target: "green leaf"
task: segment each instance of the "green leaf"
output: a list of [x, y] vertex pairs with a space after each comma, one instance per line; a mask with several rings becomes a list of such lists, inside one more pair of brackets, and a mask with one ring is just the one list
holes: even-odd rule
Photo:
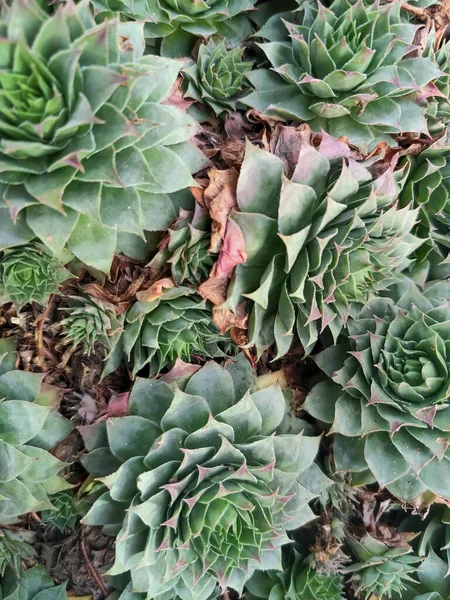
[[95, 268], [109, 275], [109, 273], [117, 241], [117, 230], [109, 227], [106, 227], [84, 215], [80, 215], [77, 223], [68, 241], [68, 246], [73, 253], [82, 261], [86, 264]]

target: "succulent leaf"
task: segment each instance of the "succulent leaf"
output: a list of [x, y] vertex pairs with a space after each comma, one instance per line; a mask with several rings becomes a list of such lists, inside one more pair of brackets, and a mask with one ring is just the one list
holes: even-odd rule
[[9, 249], [3, 252], [0, 261], [0, 305], [11, 301], [19, 311], [26, 304], [33, 302], [46, 306], [51, 295], [60, 293], [59, 289], [69, 278], [73, 277], [45, 246], [36, 243]]
[[13, 571], [18, 575], [21, 569], [21, 561], [31, 559], [35, 557], [36, 553], [30, 544], [34, 538], [34, 533], [26, 530], [12, 530], [4, 528], [0, 528], [0, 580], [5, 574], [7, 568]]
[[253, 63], [242, 61], [243, 48], [235, 48], [227, 51], [224, 41], [217, 41], [212, 38], [207, 44], [200, 46], [196, 63], [183, 70], [184, 78], [183, 87], [185, 97], [192, 98], [212, 109], [217, 116], [227, 111], [234, 111], [241, 95], [249, 85], [244, 74], [251, 69]]
[[[265, 27], [261, 33], [269, 42], [260, 45], [271, 66], [270, 70], [258, 69], [247, 75], [256, 90], [245, 98], [245, 103], [272, 117], [286, 121], [307, 121], [314, 131], [323, 130], [336, 137], [345, 136], [353, 143], [368, 152], [381, 142], [395, 146], [395, 135], [407, 132], [428, 134], [427, 103], [422, 103], [424, 97], [439, 96], [443, 104], [449, 106], [448, 97], [444, 97], [434, 83], [439, 78], [445, 78], [449, 75], [441, 71], [433, 55], [409, 57], [418, 26], [410, 24], [401, 11], [401, 5], [347, 0], [334, 0], [328, 8], [317, 0], [302, 3], [298, 19], [300, 23], [284, 21], [286, 31], [280, 40], [279, 27]], [[430, 120], [434, 128], [436, 119]]]
[[230, 218], [240, 229], [245, 244], [246, 262], [237, 267], [228, 289], [227, 307], [234, 311], [240, 302], [249, 299], [249, 344], [256, 346], [259, 354], [276, 341], [278, 358], [289, 350], [296, 332], [307, 354], [311, 352], [320, 333], [328, 328], [336, 340], [348, 317], [351, 304], [365, 302], [371, 292], [385, 286], [387, 279], [410, 264], [408, 256], [422, 241], [410, 233], [417, 218], [417, 210], [408, 207], [398, 210], [397, 201], [401, 171], [394, 172], [390, 167], [380, 176], [373, 176], [368, 168], [348, 157], [348, 147], [328, 136], [324, 137], [318, 149], [313, 146], [306, 128], [291, 178], [285, 177], [283, 162], [277, 157], [248, 144], [238, 183], [237, 198], [239, 209], [231, 212]]
[[7, 569], [6, 573], [0, 579], [0, 598], [3, 600], [16, 600], [20, 598], [22, 600], [66, 600], [67, 596], [66, 589], [67, 582], [57, 586], [56, 585], [44, 567], [40, 565], [36, 566], [26, 570], [22, 568], [19, 574], [15, 573], [12, 569]]
[[332, 425], [331, 432], [335, 434], [334, 455], [337, 469], [354, 472], [357, 480], [376, 481], [401, 500], [412, 501], [429, 491], [450, 499], [450, 458], [448, 450], [450, 442], [450, 408], [448, 398], [450, 379], [450, 353], [448, 332], [450, 285], [448, 281], [429, 282], [422, 291], [414, 282], [405, 277], [400, 283], [390, 287], [381, 297], [370, 300], [366, 306], [357, 311], [348, 323], [348, 341], [326, 349], [315, 357], [317, 364], [333, 381], [327, 380], [315, 385], [303, 407], [319, 420]]
[[[0, 249], [25, 243], [36, 236], [57, 256], [66, 246], [81, 261], [108, 274], [118, 238], [125, 234], [142, 243], [145, 230], [154, 231], [153, 207], [161, 198], [170, 206], [166, 194], [194, 185], [189, 165], [196, 169], [206, 162], [201, 152], [188, 142], [198, 127], [194, 120], [175, 107], [161, 104], [169, 95], [179, 70], [178, 62], [156, 56], [144, 55], [143, 23], [120, 23], [117, 18], [104, 20], [98, 25], [90, 13], [88, 1], [61, 3], [54, 14], [48, 15], [36, 0], [30, 0], [25, 10], [20, 0], [16, 0], [3, 9], [1, 26], [5, 32], [5, 43], [8, 50], [0, 77], [3, 99], [0, 109], [0, 160], [2, 165], [0, 203]], [[172, 210], [167, 209], [167, 227], [172, 220]]]
[[[116, 541], [116, 562], [111, 573], [116, 575], [130, 570], [134, 592], [145, 592], [156, 600], [178, 595], [182, 600], [206, 600], [213, 593], [217, 581], [223, 590], [228, 586], [241, 592], [246, 579], [258, 568], [281, 568], [281, 545], [289, 541], [285, 531], [299, 526], [315, 517], [307, 505], [329, 481], [314, 462], [320, 438], [276, 433], [286, 411], [284, 395], [276, 385], [259, 391], [248, 391], [242, 396], [237, 393], [231, 373], [210, 361], [188, 380], [184, 392], [161, 381], [138, 379], [129, 398], [129, 416], [99, 422], [82, 431], [89, 452], [84, 458], [84, 466], [95, 475], [101, 475], [109, 490], [98, 499], [83, 521], [88, 524], [102, 524], [119, 531]], [[117, 466], [106, 460], [110, 455]]]

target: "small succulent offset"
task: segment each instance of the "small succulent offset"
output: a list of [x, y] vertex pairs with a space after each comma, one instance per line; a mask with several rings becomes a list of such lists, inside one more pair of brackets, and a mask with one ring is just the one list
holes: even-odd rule
[[226, 357], [225, 350], [230, 343], [230, 339], [220, 333], [212, 321], [212, 314], [207, 302], [199, 297], [193, 288], [186, 286], [176, 286], [168, 279], [157, 282], [157, 292], [155, 286], [137, 296], [143, 300], [135, 302], [128, 311], [125, 318], [124, 329], [109, 360], [105, 365], [104, 376], [115, 370], [125, 354], [131, 366], [134, 375], [148, 365], [151, 377], [160, 372], [165, 366], [173, 364], [177, 358], [189, 360], [194, 353], [204, 357]]
[[215, 260], [214, 255], [209, 250], [211, 239], [211, 220], [207, 211], [196, 202], [194, 211], [188, 211], [181, 209], [179, 217], [161, 243], [159, 251], [148, 265], [152, 269], [162, 272], [165, 267], [170, 266], [171, 275], [177, 286], [187, 283], [197, 288], [207, 278]]
[[446, 149], [429, 148], [417, 156], [409, 158], [410, 166], [408, 179], [399, 197], [400, 205], [405, 206], [411, 204], [419, 208], [419, 219], [417, 229], [418, 236], [424, 239], [425, 243], [417, 251], [418, 259], [423, 260], [428, 257], [434, 263], [441, 264], [450, 262], [448, 258], [450, 253], [450, 151]]
[[28, 560], [36, 557], [36, 552], [30, 544], [33, 542], [35, 536], [34, 532], [27, 530], [13, 530], [4, 528], [0, 528], [0, 579], [5, 575], [7, 568], [18, 575], [20, 573], [22, 560]]
[[68, 491], [63, 491], [52, 495], [50, 498], [53, 508], [42, 511], [41, 516], [42, 523], [48, 524], [63, 532], [67, 529], [74, 529], [78, 517], [81, 516], [80, 506], [72, 492]]
[[49, 495], [71, 486], [58, 474], [66, 465], [51, 454], [49, 450], [55, 447], [64, 440], [72, 428], [71, 423], [51, 407], [52, 396], [41, 392], [42, 375], [22, 371], [14, 370], [15, 356], [12, 340], [0, 340], [0, 355], [2, 359], [0, 365], [0, 415], [0, 524], [14, 523], [19, 515], [52, 507]]
[[0, 24], [6, 52], [0, 75], [3, 102], [0, 108], [0, 155], [2, 166], [0, 177], [0, 249], [25, 243], [37, 236], [58, 258], [65, 246], [81, 261], [102, 271], [108, 272], [117, 243], [125, 237], [141, 243], [145, 230], [164, 230], [172, 220], [171, 214], [165, 214], [167, 194], [194, 184], [189, 170], [197, 170], [205, 157], [188, 141], [198, 127], [194, 120], [175, 107], [160, 104], [170, 93], [179, 70], [178, 62], [154, 56], [144, 56], [143, 23], [120, 23], [118, 19], [104, 20], [97, 25], [90, 11], [89, 1], [60, 3], [54, 14], [48, 15], [36, 0], [13, 0], [10, 6], [3, 6]]
[[[248, 77], [255, 88], [254, 92], [245, 98], [245, 103], [272, 117], [287, 121], [298, 120], [307, 121], [314, 131], [323, 130], [336, 137], [346, 136], [352, 144], [359, 146], [365, 151], [371, 151], [379, 142], [395, 145], [394, 136], [405, 132], [428, 134], [426, 115], [428, 104], [422, 99], [442, 94], [434, 84], [437, 78], [447, 76], [437, 65], [433, 55], [409, 57], [418, 26], [409, 23], [402, 13], [400, 3], [381, 4], [378, 0], [367, 4], [362, 1], [336, 0], [327, 8], [318, 0], [302, 3], [301, 25], [280, 20], [278, 27], [264, 28], [259, 34], [270, 41], [261, 46], [273, 68], [254, 70]], [[442, 102], [448, 104], [448, 98], [442, 98]]]
[[8, 569], [3, 577], [0, 577], [0, 599], [5, 600], [62, 600], [67, 598], [66, 591], [66, 583], [56, 586], [49, 574], [43, 566], [39, 565], [26, 570], [22, 568], [18, 575], [12, 570]]
[[450, 104], [449, 100], [450, 96], [450, 42], [446, 41], [442, 44], [442, 40], [437, 40], [432, 30], [428, 37], [426, 50], [424, 54], [430, 57], [442, 71], [443, 75], [439, 77], [433, 82], [437, 89], [433, 89], [433, 94], [429, 96], [425, 94], [424, 102], [427, 107], [425, 116], [430, 134], [434, 137], [438, 135], [443, 131], [450, 121]]
[[331, 431], [334, 435], [334, 456], [336, 469], [352, 472], [356, 484], [375, 480], [401, 500], [413, 502], [428, 492], [450, 499], [450, 456], [448, 450], [450, 442], [450, 407], [448, 393], [450, 382], [450, 339], [448, 330], [450, 319], [450, 281], [430, 281], [422, 291], [413, 281], [405, 277], [403, 281], [390, 288], [381, 297], [370, 300], [348, 323], [348, 341], [326, 349], [315, 357], [317, 364], [333, 381], [328, 380], [318, 383], [307, 397], [304, 408], [318, 420], [332, 425]]
[[199, 47], [197, 62], [183, 70], [184, 78], [183, 86], [184, 96], [195, 100], [212, 109], [217, 116], [227, 111], [234, 111], [242, 93], [249, 87], [244, 74], [251, 69], [253, 63], [242, 61], [244, 48], [227, 49], [224, 41], [218, 41], [212, 38], [207, 44]]
[[[252, 10], [257, 0], [197, 0], [193, 2], [189, 0], [91, 0], [100, 17], [106, 14], [120, 13], [128, 19], [145, 22], [145, 35], [148, 41], [162, 39], [161, 52], [162, 56], [188, 56], [197, 38], [201, 37], [206, 38], [218, 32], [223, 25], [227, 26], [233, 17], [238, 17], [234, 21], [238, 28], [242, 28], [243, 12]], [[230, 33], [228, 28], [224, 33]]]
[[65, 343], [73, 347], [82, 347], [89, 356], [97, 344], [109, 354], [113, 350], [123, 329], [122, 321], [116, 316], [115, 306], [105, 301], [101, 301], [91, 296], [71, 296], [68, 300], [69, 306], [62, 309], [67, 315], [60, 323], [64, 336]]
[[41, 244], [34, 243], [10, 249], [0, 253], [0, 305], [11, 301], [19, 311], [26, 304], [35, 302], [43, 306], [47, 305], [51, 295], [60, 293], [60, 286], [73, 276], [65, 268], [52, 254], [46, 247]]
[[418, 565], [421, 561], [421, 557], [413, 555], [411, 546], [405, 543], [399, 546], [391, 547], [368, 534], [359, 540], [349, 537], [347, 543], [358, 562], [346, 568], [346, 573], [353, 573], [350, 582], [355, 586], [357, 597], [366, 600], [371, 598], [390, 599], [397, 596], [403, 598], [402, 593], [409, 583], [417, 583], [414, 578], [417, 574]]
[[328, 328], [336, 339], [347, 320], [352, 303], [365, 302], [371, 292], [385, 285], [385, 279], [410, 264], [408, 255], [422, 242], [411, 233], [418, 213], [408, 206], [399, 211], [396, 202], [400, 187], [396, 181], [403, 175], [389, 167], [382, 175], [374, 177], [366, 167], [350, 158], [348, 147], [329, 136], [324, 136], [317, 150], [311, 141], [306, 127], [293, 173], [290, 179], [284, 175], [284, 163], [277, 157], [248, 144], [237, 187], [238, 210], [230, 212], [230, 218], [240, 229], [247, 258], [244, 264], [238, 265], [228, 288], [226, 307], [234, 311], [242, 300], [249, 299], [249, 344], [254, 344], [259, 354], [276, 341], [277, 358], [287, 353], [297, 332], [306, 354], [312, 351], [320, 333]]
[[304, 557], [295, 549], [289, 549], [286, 553], [286, 562], [284, 571], [256, 571], [246, 585], [247, 591], [246, 600], [344, 600], [343, 583], [343, 577], [336, 574], [332, 575], [320, 574], [313, 567], [311, 557]]
[[280, 388], [274, 385], [253, 393], [242, 384], [252, 376], [251, 367], [242, 365], [239, 371], [231, 364], [227, 371], [211, 361], [203, 367], [174, 391], [168, 384], [161, 381], [138, 379], [129, 398], [129, 416], [109, 419], [81, 430], [89, 453], [84, 458], [84, 466], [95, 475], [109, 475], [101, 479], [110, 489], [98, 499], [84, 520], [86, 524], [108, 525], [108, 531], [116, 533], [116, 561], [111, 573], [115, 575], [131, 570], [133, 591], [148, 593], [148, 597], [157, 600], [178, 596], [183, 600], [206, 600], [214, 590], [217, 581], [223, 591], [228, 586], [241, 593], [245, 582], [255, 569], [281, 569], [281, 545], [289, 541], [286, 532], [315, 518], [308, 504], [329, 482], [314, 461], [321, 438], [284, 434], [277, 430], [286, 413], [286, 402]]

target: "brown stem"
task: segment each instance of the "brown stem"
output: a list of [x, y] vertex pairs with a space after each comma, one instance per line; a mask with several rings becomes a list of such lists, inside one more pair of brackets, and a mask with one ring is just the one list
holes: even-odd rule
[[36, 329], [35, 335], [38, 355], [43, 358], [45, 354], [45, 350], [43, 344], [43, 333], [45, 321], [46, 321], [54, 307], [57, 298], [57, 294], [51, 294], [48, 305], [40, 317], [41, 317]]
[[80, 544], [82, 553], [86, 563], [86, 565], [91, 575], [95, 581], [102, 594], [105, 599], [108, 594], [107, 589], [98, 572], [89, 559], [84, 539], [84, 530], [82, 529], [81, 535], [81, 539]]

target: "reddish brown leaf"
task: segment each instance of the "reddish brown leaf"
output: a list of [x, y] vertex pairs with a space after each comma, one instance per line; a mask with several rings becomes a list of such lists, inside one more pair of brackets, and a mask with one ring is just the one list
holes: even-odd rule
[[151, 302], [158, 298], [163, 294], [165, 289], [169, 289], [175, 286], [173, 280], [169, 278], [162, 278], [154, 283], [148, 289], [141, 291], [136, 294], [138, 301], [143, 302]]

